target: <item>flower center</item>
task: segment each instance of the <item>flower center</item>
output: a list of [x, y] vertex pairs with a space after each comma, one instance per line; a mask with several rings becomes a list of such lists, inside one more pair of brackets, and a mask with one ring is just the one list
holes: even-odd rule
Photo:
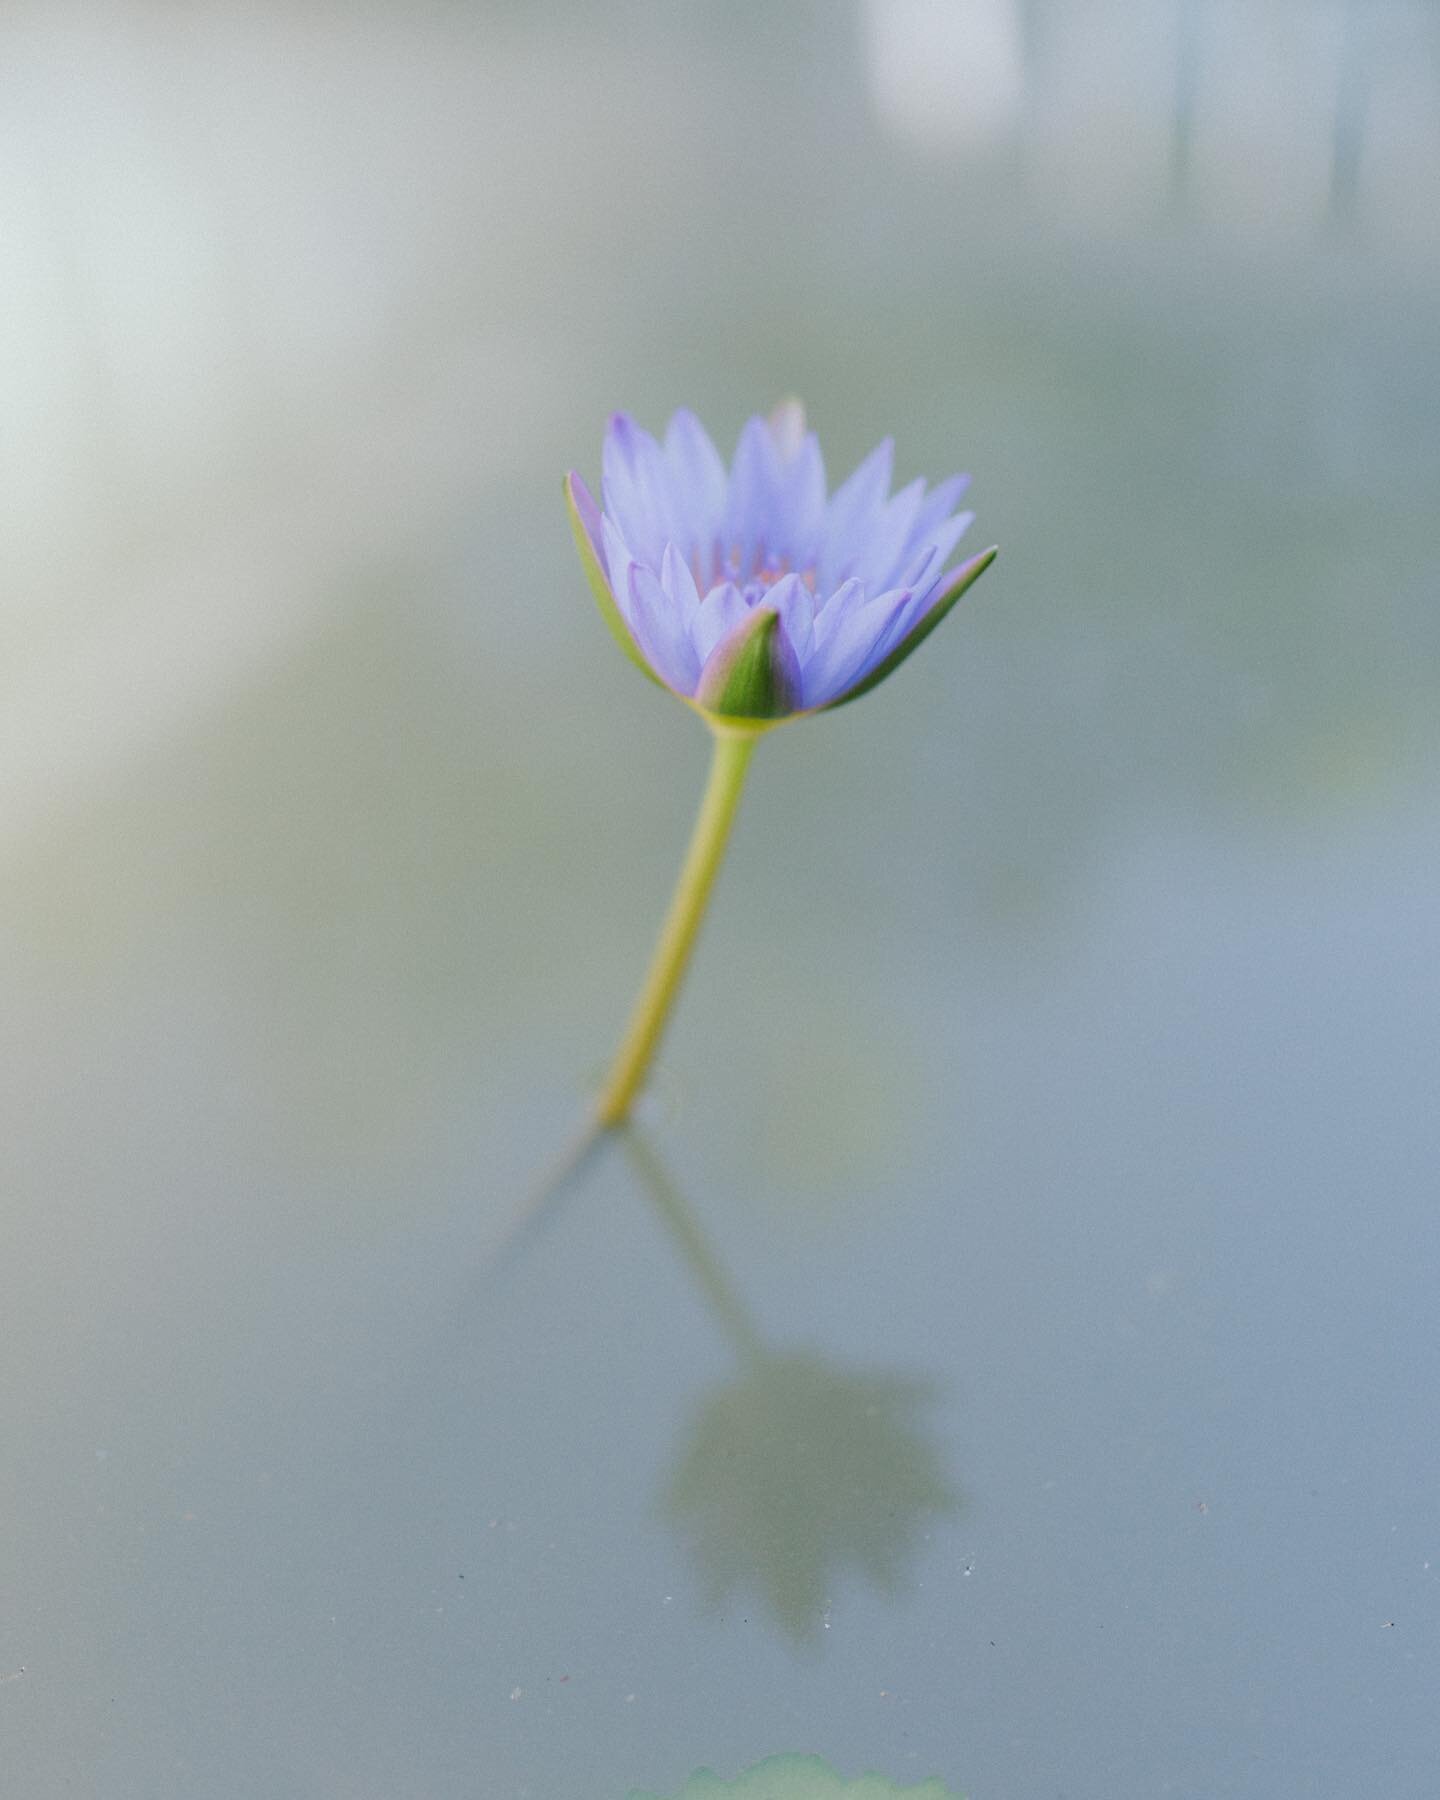
[[793, 569], [789, 558], [766, 551], [763, 544], [758, 547], [752, 564], [747, 569], [741, 547], [737, 542], [725, 555], [717, 544], [710, 571], [705, 570], [701, 554], [697, 551], [692, 565], [697, 587], [702, 595], [717, 583], [730, 582], [739, 587], [748, 605], [753, 606], [761, 602], [768, 591], [788, 574], [796, 573], [812, 595], [816, 590], [817, 570], [814, 564], [802, 569]]

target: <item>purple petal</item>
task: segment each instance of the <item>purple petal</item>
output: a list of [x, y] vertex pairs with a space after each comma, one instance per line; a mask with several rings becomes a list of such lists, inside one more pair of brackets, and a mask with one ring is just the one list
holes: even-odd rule
[[606, 514], [612, 516], [641, 559], [658, 568], [665, 544], [676, 536], [675, 506], [669, 471], [662, 451], [654, 438], [625, 413], [613, 414], [602, 450], [602, 486]]
[[927, 592], [939, 575], [939, 560], [936, 546], [930, 545], [921, 549], [918, 555], [902, 573], [901, 585], [913, 592]]
[[700, 597], [691, 571], [673, 544], [666, 545], [661, 569], [661, 584], [687, 631], [700, 604]]
[[903, 560], [912, 540], [915, 521], [924, 497], [924, 483], [918, 480], [911, 483], [890, 500], [860, 547], [849, 572], [860, 578], [871, 591], [887, 588], [897, 581]]
[[719, 641], [729, 633], [749, 611], [741, 592], [732, 582], [716, 586], [702, 599], [691, 623], [691, 636], [698, 658], [703, 665]]
[[655, 672], [678, 693], [692, 695], [699, 676], [700, 665], [687, 626], [652, 570], [641, 564], [632, 564], [629, 577], [631, 621], [637, 640]]
[[939, 482], [926, 496], [916, 521], [916, 534], [928, 537], [953, 511], [956, 503], [969, 487], [971, 477], [961, 474]]
[[602, 515], [601, 527], [604, 552], [603, 561], [608, 573], [611, 589], [621, 611], [628, 619], [630, 614], [630, 571], [636, 560], [617, 527], [608, 515]]
[[862, 547], [864, 537], [878, 515], [888, 493], [893, 473], [893, 439], [887, 437], [865, 459], [829, 499], [824, 524], [824, 552], [821, 559], [820, 587], [834, 589], [853, 572], [851, 565]]
[[602, 570], [609, 574], [603, 539], [603, 524], [600, 511], [582, 478], [576, 471], [570, 471], [567, 480], [577, 513]]
[[813, 433], [805, 436], [783, 471], [780, 504], [784, 522], [775, 543], [769, 546], [795, 569], [810, 568], [817, 558], [826, 515], [826, 475], [818, 440]]
[[863, 603], [864, 597], [863, 585], [852, 577], [844, 583], [829, 597], [817, 602], [814, 635], [814, 641], [817, 648], [824, 642], [852, 608]]
[[708, 557], [722, 528], [727, 482], [725, 464], [694, 412], [683, 408], [674, 413], [666, 432], [664, 450], [671, 473], [671, 483], [678, 515], [677, 522], [686, 535], [675, 540], [684, 554], [692, 557], [698, 549]]
[[797, 657], [803, 662], [810, 648], [815, 612], [813, 594], [801, 578], [793, 573], [785, 576], [772, 586], [763, 603], [771, 607], [779, 614], [782, 628]]
[[751, 565], [759, 549], [774, 549], [783, 529], [783, 512], [779, 504], [781, 479], [773, 440], [765, 420], [755, 415], [742, 428], [730, 475], [723, 534], [725, 548], [738, 547], [743, 568]]
[[961, 537], [974, 519], [974, 513], [964, 512], [957, 515], [929, 534], [912, 553], [914, 558], [908, 571], [902, 573], [903, 584], [912, 588], [920, 587], [923, 569], [933, 583]]
[[862, 677], [887, 653], [906, 625], [915, 598], [907, 589], [891, 591], [857, 605], [847, 606], [822, 643], [816, 645], [803, 672], [803, 697], [806, 708], [819, 705], [835, 697]]

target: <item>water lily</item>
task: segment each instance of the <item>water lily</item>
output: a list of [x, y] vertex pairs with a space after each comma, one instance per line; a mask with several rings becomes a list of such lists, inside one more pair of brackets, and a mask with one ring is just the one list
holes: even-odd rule
[[575, 472], [565, 484], [577, 542], [602, 613], [621, 646], [647, 674], [702, 711], [724, 719], [766, 723], [843, 704], [880, 683], [911, 654], [996, 556], [992, 548], [947, 572], [947, 562], [974, 515], [956, 508], [969, 479], [958, 475], [929, 488], [918, 478], [892, 495], [893, 441], [884, 440], [831, 495], [821, 452], [797, 402], [746, 423], [728, 471], [699, 420], [689, 410], [676, 411], [661, 443], [623, 412], [612, 417], [603, 448], [603, 513]]
[[881, 683], [919, 646], [996, 557], [993, 547], [948, 571], [946, 564], [973, 515], [956, 509], [968, 478], [913, 482], [892, 495], [893, 445], [884, 440], [831, 495], [818, 443], [796, 402], [745, 425], [729, 471], [693, 412], [677, 411], [660, 443], [624, 413], [612, 417], [603, 449], [603, 512], [577, 473], [567, 476], [565, 490], [577, 546], [600, 610], [621, 648], [644, 673], [699, 712], [715, 736], [713, 767], [684, 865], [647, 978], [595, 1110], [594, 1125], [609, 1128], [627, 1118], [669, 1017], [725, 849], [755, 742], [779, 723], [843, 705]]

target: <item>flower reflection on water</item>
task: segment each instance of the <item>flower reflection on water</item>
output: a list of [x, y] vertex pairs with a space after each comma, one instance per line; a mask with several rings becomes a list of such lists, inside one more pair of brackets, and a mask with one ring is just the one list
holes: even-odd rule
[[663, 1495], [663, 1512], [687, 1543], [701, 1570], [710, 1607], [717, 1608], [732, 1594], [751, 1591], [793, 1643], [815, 1643], [823, 1630], [838, 1580], [847, 1570], [861, 1573], [887, 1596], [900, 1593], [928, 1525], [960, 1512], [963, 1503], [918, 1415], [940, 1397], [936, 1383], [910, 1372], [848, 1370], [811, 1351], [773, 1349], [765, 1342], [651, 1144], [631, 1126], [623, 1133], [630, 1160], [742, 1366], [737, 1374], [706, 1397], [695, 1417]]

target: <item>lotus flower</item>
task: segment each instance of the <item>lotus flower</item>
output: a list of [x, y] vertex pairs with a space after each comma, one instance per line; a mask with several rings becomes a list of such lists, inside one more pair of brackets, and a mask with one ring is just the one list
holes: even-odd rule
[[623, 413], [612, 417], [603, 448], [603, 513], [576, 473], [564, 484], [575, 539], [600, 610], [625, 653], [650, 677], [699, 712], [714, 736], [711, 772], [675, 892], [642, 988], [593, 1111], [590, 1130], [607, 1130], [624, 1123], [645, 1080], [680, 987], [731, 831], [750, 758], [760, 736], [784, 720], [841, 705], [876, 686], [912, 653], [996, 556], [993, 547], [946, 573], [946, 564], [972, 516], [955, 510], [967, 478], [956, 476], [928, 490], [920, 480], [891, 495], [893, 445], [888, 438], [829, 496], [820, 450], [796, 402], [745, 424], [729, 472], [694, 414], [682, 409], [672, 417], [663, 446]]
[[572, 526], [597, 602], [619, 644], [644, 672], [711, 718], [759, 725], [844, 704], [879, 683], [913, 652], [996, 556], [993, 548], [946, 572], [948, 560], [974, 515], [955, 510], [969, 479], [958, 475], [929, 488], [919, 479], [891, 495], [893, 442], [884, 440], [831, 495], [817, 439], [807, 430], [798, 402], [745, 424], [729, 471], [693, 412], [676, 411], [661, 443], [623, 412], [612, 417], [603, 447], [603, 512], [575, 472], [565, 481]]

